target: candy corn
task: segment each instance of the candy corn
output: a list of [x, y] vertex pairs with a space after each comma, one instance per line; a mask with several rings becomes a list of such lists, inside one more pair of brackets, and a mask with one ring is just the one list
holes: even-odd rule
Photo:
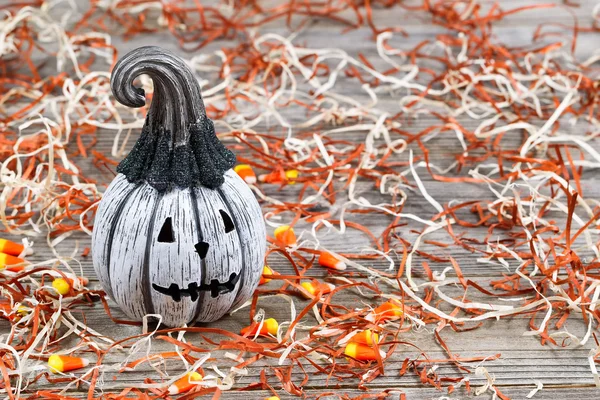
[[289, 184], [296, 184], [295, 179], [299, 178], [298, 177], [298, 171], [294, 169], [295, 170], [291, 170], [285, 171], [285, 176], [288, 181]]
[[66, 279], [62, 278], [56, 278], [52, 283], [52, 287], [56, 289], [56, 291], [62, 295], [65, 295], [69, 293], [71, 287], [69, 283]]
[[62, 274], [54, 271], [48, 271], [47, 273], [50, 275], [55, 279], [59, 278], [63, 278], [63, 276], [66, 276], [66, 279], [72, 288], [76, 283], [82, 284], [80, 285], [85, 286], [89, 284], [89, 279], [85, 277], [76, 275], [68, 272], [63, 272]]
[[12, 307], [9, 301], [2, 299], [4, 300], [0, 300], [0, 311], [4, 312], [7, 316], [12, 312]]
[[257, 179], [256, 175], [251, 166], [246, 164], [239, 164], [234, 167], [234, 171], [248, 184], [252, 184], [256, 183]]
[[171, 395], [181, 394], [190, 390], [197, 385], [197, 382], [201, 381], [203, 377], [200, 373], [196, 372], [188, 372], [188, 373], [171, 385], [170, 385], [167, 392]]
[[287, 225], [282, 225], [275, 229], [274, 234], [275, 238], [289, 247], [295, 246], [297, 243], [296, 237], [293, 228]]
[[262, 182], [267, 183], [281, 183], [285, 181], [284, 176], [282, 172], [280, 171], [275, 171], [268, 174], [263, 174], [259, 176], [259, 180]]
[[390, 300], [386, 302], [375, 308], [373, 312], [366, 317], [366, 319], [372, 322], [377, 320], [378, 321], [383, 321], [395, 319], [401, 317], [403, 313], [402, 306]]
[[52, 355], [48, 360], [48, 365], [51, 372], [56, 373], [62, 372], [66, 372], [78, 369], [83, 368], [89, 365], [89, 360], [84, 358], [68, 356], [60, 355]]
[[375, 343], [378, 343], [379, 339], [379, 337], [377, 333], [373, 332], [369, 329], [363, 331], [358, 333], [351, 338], [351, 342], [360, 343], [365, 344], [371, 346]]
[[311, 282], [303, 282], [301, 285], [304, 289], [312, 295], [314, 296], [317, 292], [321, 291], [321, 294], [325, 294], [330, 293], [334, 288], [335, 290], [335, 285], [328, 283], [323, 283], [319, 282], [315, 283]]
[[17, 272], [21, 271], [27, 263], [24, 259], [13, 256], [9, 254], [4, 253], [0, 253], [0, 269], [6, 269], [10, 271]]
[[264, 399], [266, 400], [279, 400], [281, 399], [277, 396], [272, 396], [270, 397]]
[[264, 174], [259, 176], [259, 181], [266, 183], [282, 183], [286, 182], [290, 184], [295, 184], [295, 181], [298, 177], [298, 171], [294, 169], [293, 170], [289, 170], [282, 172], [281, 170], [272, 172], [268, 174]]
[[8, 254], [14, 256], [18, 256], [25, 251], [25, 247], [21, 244], [10, 241], [9, 240], [0, 238], [0, 253], [3, 253]]
[[[346, 346], [344, 351], [345, 355], [354, 359], [361, 361], [369, 361], [377, 359], [377, 355], [376, 350], [362, 343], [350, 342]], [[379, 354], [381, 358], [385, 358], [385, 353], [380, 350]]]
[[26, 315], [31, 311], [28, 307], [22, 305], [18, 305], [16, 313], [13, 313], [12, 305], [8, 300], [0, 300], [0, 314], [10, 320], [17, 320]]
[[261, 285], [265, 284], [270, 281], [272, 280], [264, 276], [273, 275], [273, 271], [267, 266], [265, 265], [263, 268], [263, 270], [261, 278], [259, 282], [259, 285]]
[[[273, 318], [269, 318], [264, 321], [260, 330], [258, 334], [263, 336], [267, 336], [270, 334], [276, 337], [279, 325], [277, 321]], [[248, 336], [254, 336], [257, 334], [259, 325], [258, 323], [254, 323], [249, 326], [244, 328], [240, 330], [241, 335]]]
[[324, 267], [333, 269], [338, 270], [346, 270], [346, 264], [342, 261], [337, 258], [331, 253], [327, 251], [321, 251], [318, 261], [319, 265]]

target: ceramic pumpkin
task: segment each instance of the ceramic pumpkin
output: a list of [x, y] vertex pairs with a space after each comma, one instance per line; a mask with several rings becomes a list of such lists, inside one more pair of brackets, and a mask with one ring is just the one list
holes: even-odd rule
[[216, 136], [212, 121], [207, 118], [198, 83], [192, 72], [181, 58], [157, 47], [142, 47], [127, 54], [116, 64], [111, 79], [111, 88], [117, 100], [130, 107], [142, 107], [145, 103], [144, 91], [133, 86], [133, 81], [139, 74], [148, 74], [154, 81], [154, 94], [141, 136], [130, 153], [117, 167], [118, 174], [106, 191], [98, 207], [92, 239], [93, 265], [103, 288], [129, 317], [139, 320], [146, 314], [160, 314], [167, 325], [178, 326], [188, 323], [213, 321], [247, 300], [253, 293], [260, 279], [266, 245], [266, 232], [259, 204], [248, 186], [232, 169], [236, 160], [234, 154], [224, 147]]

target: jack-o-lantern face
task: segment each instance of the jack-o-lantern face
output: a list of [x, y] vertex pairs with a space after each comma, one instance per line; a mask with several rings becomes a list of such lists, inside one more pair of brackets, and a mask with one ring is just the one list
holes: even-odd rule
[[177, 326], [194, 321], [206, 322], [218, 319], [231, 309], [241, 304], [251, 296], [261, 275], [266, 235], [260, 208], [249, 188], [232, 170], [225, 174], [225, 182], [219, 189], [195, 188], [177, 189], [161, 194], [149, 185], [130, 183], [124, 175], [119, 175], [105, 193], [97, 214], [94, 230], [94, 266], [103, 286], [120, 307], [132, 318], [139, 319], [148, 314], [161, 314], [166, 325]]
[[220, 143], [215, 134], [213, 124], [206, 116], [196, 78], [181, 59], [156, 47], [147, 47], [132, 51], [117, 63], [111, 80], [114, 96], [123, 104], [140, 107], [145, 101], [143, 93], [132, 86], [133, 79], [143, 72], [153, 77], [155, 90], [150, 110], [140, 138], [130, 153], [117, 168], [119, 174], [104, 194], [96, 215], [92, 245], [94, 267], [103, 287], [129, 317], [140, 320], [146, 314], [160, 314], [167, 325], [178, 326], [195, 321], [206, 322], [215, 320], [248, 299], [255, 290], [261, 275], [266, 244], [266, 233], [261, 210], [250, 188], [232, 169], [236, 157]]

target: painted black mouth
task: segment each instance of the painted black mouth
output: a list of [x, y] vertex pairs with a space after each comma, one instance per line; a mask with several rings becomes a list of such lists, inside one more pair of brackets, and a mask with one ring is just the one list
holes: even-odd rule
[[240, 275], [234, 272], [230, 276], [229, 280], [223, 284], [216, 279], [212, 279], [210, 284], [201, 283], [199, 286], [196, 282], [189, 283], [187, 289], [180, 289], [178, 284], [172, 283], [168, 288], [162, 287], [153, 283], [152, 286], [158, 292], [172, 297], [173, 301], [180, 302], [182, 297], [190, 297], [192, 301], [196, 301], [199, 297], [199, 293], [202, 291], [211, 291], [211, 297], [216, 298], [220, 294], [224, 294], [232, 292], [240, 278]]

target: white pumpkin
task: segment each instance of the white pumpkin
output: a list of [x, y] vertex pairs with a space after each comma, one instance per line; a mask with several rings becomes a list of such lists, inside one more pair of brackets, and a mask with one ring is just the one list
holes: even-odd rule
[[130, 318], [139, 320], [146, 314], [160, 314], [165, 324], [172, 326], [216, 320], [251, 297], [261, 276], [266, 243], [266, 233], [261, 209], [249, 187], [231, 168], [235, 163], [235, 156], [220, 143], [215, 134], [213, 124], [206, 116], [197, 81], [183, 60], [157, 47], [144, 47], [133, 51], [121, 59], [114, 69], [111, 84], [116, 98], [123, 104], [138, 107], [144, 104], [144, 92], [132, 86], [133, 79], [144, 72], [153, 78], [155, 89], [153, 99], [141, 137], [125, 160], [116, 168], [119, 173], [104, 194], [97, 211], [92, 241], [92, 253], [95, 270], [104, 289]]

